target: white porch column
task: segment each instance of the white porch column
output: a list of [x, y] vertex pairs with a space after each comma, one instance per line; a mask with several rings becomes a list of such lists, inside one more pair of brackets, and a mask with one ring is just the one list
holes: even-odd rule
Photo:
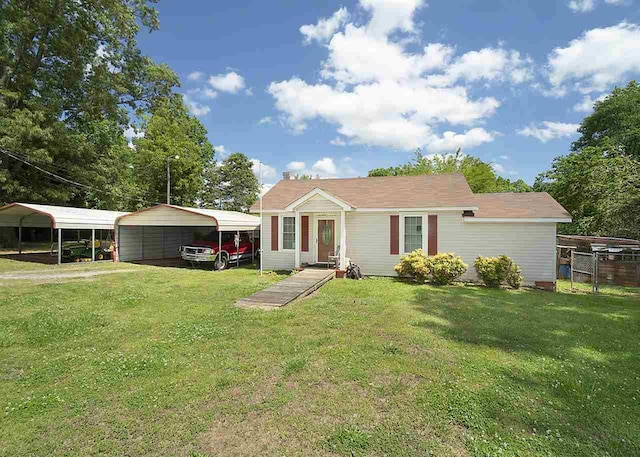
[[344, 270], [347, 267], [346, 262], [346, 251], [347, 247], [346, 230], [346, 219], [345, 212], [343, 209], [340, 213], [340, 225], [341, 229], [340, 242], [340, 269]]
[[295, 211], [295, 268], [299, 268], [301, 264], [300, 257], [301, 244], [300, 235], [301, 232], [300, 227], [300, 215], [299, 211]]

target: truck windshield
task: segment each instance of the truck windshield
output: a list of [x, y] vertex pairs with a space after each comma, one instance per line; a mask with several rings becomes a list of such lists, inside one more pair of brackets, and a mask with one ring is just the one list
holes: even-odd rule
[[[213, 230], [205, 235], [204, 237], [204, 241], [217, 242], [218, 242], [219, 238], [218, 237], [218, 232], [217, 230]], [[230, 232], [222, 232], [222, 243], [234, 242], [233, 241], [233, 236], [234, 234]]]

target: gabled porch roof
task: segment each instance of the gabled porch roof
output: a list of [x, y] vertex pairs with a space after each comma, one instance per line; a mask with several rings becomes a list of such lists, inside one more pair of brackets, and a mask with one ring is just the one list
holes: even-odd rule
[[352, 205], [322, 189], [316, 187], [291, 203], [286, 207], [285, 206], [285, 211], [293, 212], [297, 208], [306, 202], [317, 196], [320, 196], [329, 201], [330, 201], [341, 208], [341, 210], [347, 211], [351, 211], [354, 209]]

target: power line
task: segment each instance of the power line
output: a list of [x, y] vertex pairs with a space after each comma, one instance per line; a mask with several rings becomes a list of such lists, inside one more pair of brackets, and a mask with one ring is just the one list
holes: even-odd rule
[[[129, 201], [133, 200], [145, 203], [147, 201], [141, 197], [127, 197], [115, 192], [102, 189], [98, 189], [94, 187], [77, 182], [59, 175], [43, 168], [21, 157], [16, 153], [7, 150], [3, 148], [0, 148], [0, 152], [13, 159], [23, 163], [63, 183], [75, 186], [84, 189], [100, 193], [107, 194], [121, 198], [128, 198]], [[158, 202], [152, 202], [156, 204]]]

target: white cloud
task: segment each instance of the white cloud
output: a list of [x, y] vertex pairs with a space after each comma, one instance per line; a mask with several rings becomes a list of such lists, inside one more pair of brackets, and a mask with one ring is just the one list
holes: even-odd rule
[[365, 9], [371, 13], [371, 18], [367, 26], [369, 33], [378, 36], [385, 36], [396, 30], [413, 33], [415, 29], [413, 18], [414, 13], [417, 9], [425, 4], [424, 0], [360, 0], [360, 5]]
[[218, 146], [214, 146], [214, 149], [217, 154], [219, 154], [220, 157], [223, 158], [228, 154], [224, 145], [216, 145]]
[[204, 74], [203, 72], [199, 71], [195, 71], [193, 72], [188, 74], [187, 79], [191, 81], [197, 81], [201, 79]]
[[211, 109], [209, 106], [202, 104], [191, 99], [189, 96], [185, 95], [184, 100], [193, 115], [199, 117], [207, 115]]
[[595, 7], [595, 0], [571, 0], [568, 5], [573, 11], [583, 13], [592, 11]]
[[442, 137], [434, 136], [430, 138], [427, 144], [427, 149], [431, 152], [435, 153], [452, 152], [456, 151], [459, 148], [465, 149], [474, 147], [494, 140], [494, 135], [481, 128], [474, 128], [462, 134], [458, 134], [452, 131], [445, 131]]
[[577, 112], [588, 113], [592, 112], [594, 108], [595, 101], [602, 101], [609, 95], [604, 94], [592, 100], [591, 96], [584, 96], [583, 100], [575, 105], [574, 104], [573, 110]]
[[329, 143], [336, 146], [344, 146], [347, 144], [341, 137], [337, 136], [337, 137], [330, 141]]
[[131, 149], [135, 149], [135, 145], [133, 143], [133, 139], [139, 138], [143, 138], [145, 135], [144, 131], [140, 130], [138, 130], [133, 126], [129, 126], [123, 133], [125, 137], [128, 141], [128, 145]]
[[302, 25], [299, 30], [305, 37], [305, 43], [311, 43], [312, 41], [316, 41], [322, 43], [327, 41], [349, 18], [349, 14], [346, 8], [342, 7], [335, 12], [330, 18], [320, 18], [315, 25]]
[[271, 117], [272, 116], [266, 116], [262, 118], [258, 121], [258, 125], [271, 124], [273, 121]]
[[[582, 13], [590, 12], [594, 10], [597, 5], [598, 0], [572, 0], [568, 3], [568, 7], [575, 12]], [[605, 4], [621, 6], [625, 4], [627, 0], [604, 0]]]
[[501, 173], [499, 174], [505, 173], [506, 170], [504, 166], [498, 163], [494, 163], [493, 162], [492, 167], [497, 173]]
[[567, 137], [577, 134], [577, 129], [581, 126], [578, 124], [564, 123], [558, 122], [544, 121], [539, 125], [533, 124], [515, 132], [520, 135], [533, 137], [544, 143], [551, 140], [561, 138]]
[[305, 163], [300, 161], [292, 161], [286, 166], [287, 170], [294, 171], [301, 171], [305, 169]]
[[263, 182], [266, 181], [272, 181], [277, 179], [277, 173], [275, 168], [262, 162], [262, 166], [260, 168], [261, 161], [254, 158], [249, 160], [252, 162], [252, 169], [255, 176], [260, 180], [260, 173], [262, 173], [262, 178]]
[[507, 155], [502, 155], [498, 157], [503, 160], [508, 160], [510, 157]]
[[521, 58], [519, 51], [510, 51], [500, 48], [484, 48], [477, 51], [470, 51], [457, 58], [446, 70], [444, 74], [430, 76], [430, 81], [436, 85], [450, 85], [458, 80], [475, 81], [510, 81], [516, 85], [533, 79], [533, 73], [531, 69], [532, 62], [531, 58]]
[[[473, 83], [483, 86], [489, 83], [521, 84], [533, 78], [531, 59], [514, 50], [491, 46], [455, 57], [455, 48], [443, 43], [427, 43], [416, 51], [412, 50], [419, 40], [413, 18], [416, 9], [426, 4], [421, 0], [360, 0], [359, 5], [368, 15], [368, 22], [359, 25], [346, 18], [339, 27], [325, 27], [322, 36], [329, 56], [321, 63], [321, 82], [309, 83], [297, 77], [271, 83], [267, 89], [275, 101], [283, 125], [295, 134], [302, 134], [312, 120], [319, 120], [335, 126], [338, 136], [330, 144], [365, 144], [405, 150], [423, 146], [433, 151], [448, 150], [456, 145], [469, 148], [493, 140], [492, 134], [477, 126], [493, 115], [501, 103], [492, 96], [472, 96]], [[452, 132], [454, 126], [465, 126], [466, 132]]]
[[233, 93], [237, 93], [245, 87], [245, 82], [243, 77], [234, 71], [231, 71], [225, 74], [219, 74], [214, 76], [210, 76], [208, 81], [211, 86], [215, 89], [222, 92]]
[[332, 158], [326, 157], [317, 161], [312, 167], [312, 171], [322, 176], [335, 176], [337, 172], [336, 166]]
[[445, 122], [462, 125], [472, 124], [494, 113], [499, 104], [496, 99], [488, 97], [470, 101], [466, 88], [461, 87], [445, 88], [430, 88], [423, 80], [405, 84], [389, 81], [357, 86], [350, 92], [324, 84], [310, 85], [300, 79], [271, 83], [268, 90], [276, 100], [276, 107], [287, 115], [288, 124], [300, 132], [306, 128], [306, 122], [315, 118], [320, 118], [330, 123], [338, 125], [338, 133], [357, 144], [367, 144], [404, 149], [413, 149], [424, 145], [435, 135], [429, 123]]
[[548, 58], [549, 74], [549, 80], [555, 88], [560, 88], [566, 84], [573, 83], [573, 88], [584, 93], [606, 90], [615, 84], [625, 82], [631, 73], [640, 72], [640, 29], [639, 25], [622, 22], [617, 25], [605, 28], [595, 28], [584, 33], [581, 37], [571, 41], [567, 47], [554, 49]]

